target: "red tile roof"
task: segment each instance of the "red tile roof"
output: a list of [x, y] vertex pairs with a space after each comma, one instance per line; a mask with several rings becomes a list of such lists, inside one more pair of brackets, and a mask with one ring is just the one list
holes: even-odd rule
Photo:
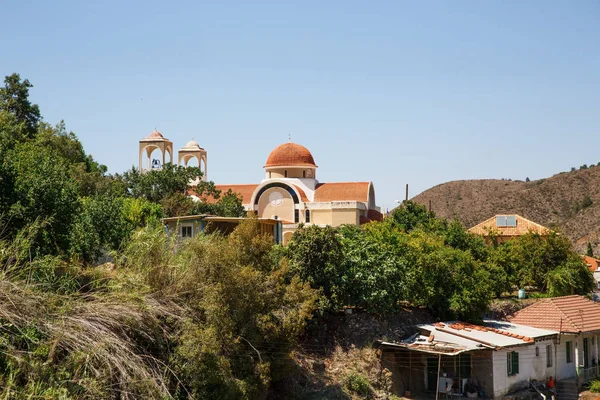
[[598, 269], [600, 265], [600, 260], [596, 259], [597, 258], [587, 256], [583, 256], [584, 261], [588, 267], [591, 272], [596, 272]]
[[304, 202], [309, 202], [309, 200], [304, 191], [299, 187], [295, 185], [292, 185], [298, 192], [300, 195], [301, 200]]
[[295, 143], [289, 142], [278, 146], [269, 154], [266, 162], [265, 167], [288, 166], [299, 166], [316, 167], [316, 165], [312, 155], [306, 147]]
[[509, 318], [510, 322], [518, 324], [531, 326], [536, 328], [552, 330], [558, 332], [566, 332], [570, 333], [587, 332], [600, 330], [600, 304], [594, 302], [583, 296], [573, 295], [567, 296], [543, 299], [519, 311]]
[[517, 225], [516, 227], [496, 226], [496, 218], [500, 215], [496, 215], [488, 219], [469, 229], [469, 232], [484, 236], [488, 236], [490, 230], [497, 233], [498, 236], [520, 236], [530, 232], [537, 233], [541, 235], [546, 235], [551, 231], [547, 228], [516, 214], [502, 214], [505, 215], [513, 215], [516, 217]]
[[334, 183], [321, 183], [317, 185], [314, 196], [314, 201], [317, 202], [344, 201], [353, 201], [368, 202], [369, 188], [370, 182], [336, 182]]
[[[254, 191], [258, 184], [236, 184], [232, 185], [215, 185], [215, 188], [222, 191], [222, 196], [230, 189], [242, 197], [242, 204], [249, 204], [252, 195]], [[207, 197], [201, 198], [201, 200], [209, 203], [216, 203], [218, 199], [216, 199], [211, 196]], [[192, 189], [188, 190], [188, 195], [194, 195], [199, 197], [196, 192]]]

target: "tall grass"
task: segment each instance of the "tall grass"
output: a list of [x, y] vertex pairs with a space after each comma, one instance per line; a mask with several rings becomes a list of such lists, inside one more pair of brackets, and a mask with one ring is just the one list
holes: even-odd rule
[[261, 398], [276, 377], [315, 307], [317, 292], [290, 275], [285, 264], [277, 264], [271, 254], [272, 238], [258, 234], [257, 221], [249, 221], [227, 238], [217, 235], [202, 236], [185, 242], [178, 242], [159, 228], [148, 228], [138, 231], [116, 257], [115, 267], [81, 267], [76, 260], [66, 260], [53, 257], [30, 257], [31, 240], [36, 234], [36, 226], [23, 230], [11, 241], [1, 242], [0, 269], [0, 398], [82, 398], [130, 399], [145, 398]]

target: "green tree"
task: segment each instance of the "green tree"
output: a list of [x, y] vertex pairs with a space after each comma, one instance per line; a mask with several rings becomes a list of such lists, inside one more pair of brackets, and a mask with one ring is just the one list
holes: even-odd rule
[[590, 257], [594, 257], [593, 249], [591, 244], [589, 241], [587, 244], [587, 248], [586, 255]]
[[38, 105], [32, 104], [29, 99], [29, 88], [34, 86], [26, 79], [22, 81], [19, 74], [15, 73], [4, 78], [4, 87], [0, 87], [0, 111], [5, 111], [15, 116], [18, 123], [24, 123], [23, 132], [26, 138], [33, 138], [36, 134], [38, 125], [41, 119], [41, 115]]
[[323, 228], [315, 225], [301, 227], [295, 232], [288, 245], [288, 253], [290, 261], [290, 272], [294, 275], [298, 275], [301, 280], [309, 283], [314, 289], [322, 289], [325, 297], [331, 301], [331, 307], [337, 307], [342, 306], [345, 299], [341, 298], [344, 272], [343, 267], [343, 258], [342, 245], [335, 229], [329, 226]]
[[435, 218], [435, 214], [427, 210], [425, 206], [409, 200], [404, 202], [394, 210], [391, 215], [393, 222], [395, 226], [408, 232], [420, 226], [426, 226]]

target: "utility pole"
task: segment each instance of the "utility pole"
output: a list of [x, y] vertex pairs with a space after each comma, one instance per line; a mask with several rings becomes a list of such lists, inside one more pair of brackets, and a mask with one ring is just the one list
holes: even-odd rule
[[405, 201], [408, 201], [409, 195], [409, 187], [407, 183], [406, 186], [406, 190]]

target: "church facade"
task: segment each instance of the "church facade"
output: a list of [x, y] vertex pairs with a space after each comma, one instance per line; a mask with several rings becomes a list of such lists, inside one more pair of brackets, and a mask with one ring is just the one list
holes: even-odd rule
[[[327, 183], [319, 182], [317, 178], [317, 166], [311, 153], [305, 146], [289, 142], [277, 146], [269, 155], [264, 166], [265, 175], [263, 180], [256, 184], [233, 184], [229, 185], [217, 184], [216, 188], [224, 192], [230, 190], [239, 194], [246, 210], [259, 218], [280, 220], [282, 224], [282, 243], [286, 244], [300, 224], [306, 224], [338, 226], [345, 224], [359, 225], [374, 220], [382, 220], [382, 214], [376, 204], [373, 182], [333, 182]], [[192, 189], [190, 195], [195, 196]]]
[[[300, 224], [312, 224], [320, 226], [339, 226], [345, 224], [359, 225], [367, 222], [383, 219], [380, 209], [376, 204], [373, 182], [319, 182], [317, 178], [317, 166], [311, 153], [307, 148], [299, 144], [288, 142], [278, 146], [270, 152], [264, 165], [264, 179], [255, 184], [215, 184], [216, 188], [224, 192], [231, 190], [239, 195], [247, 212], [261, 219], [277, 220], [281, 221], [283, 243], [286, 244]], [[141, 140], [139, 154], [141, 171], [147, 170], [159, 164], [161, 160], [149, 160], [154, 149], [159, 149], [162, 157], [162, 164], [173, 161], [173, 144], [155, 130], [151, 135]], [[203, 174], [202, 180], [207, 180], [207, 153], [195, 141], [191, 141], [178, 151], [178, 165], [187, 166], [190, 159], [196, 158]], [[214, 201], [214, 199], [201, 198], [196, 195], [193, 185], [187, 194], [197, 201]], [[147, 166], [144, 167], [143, 154], [147, 155]], [[165, 158], [168, 153], [170, 161]]]

